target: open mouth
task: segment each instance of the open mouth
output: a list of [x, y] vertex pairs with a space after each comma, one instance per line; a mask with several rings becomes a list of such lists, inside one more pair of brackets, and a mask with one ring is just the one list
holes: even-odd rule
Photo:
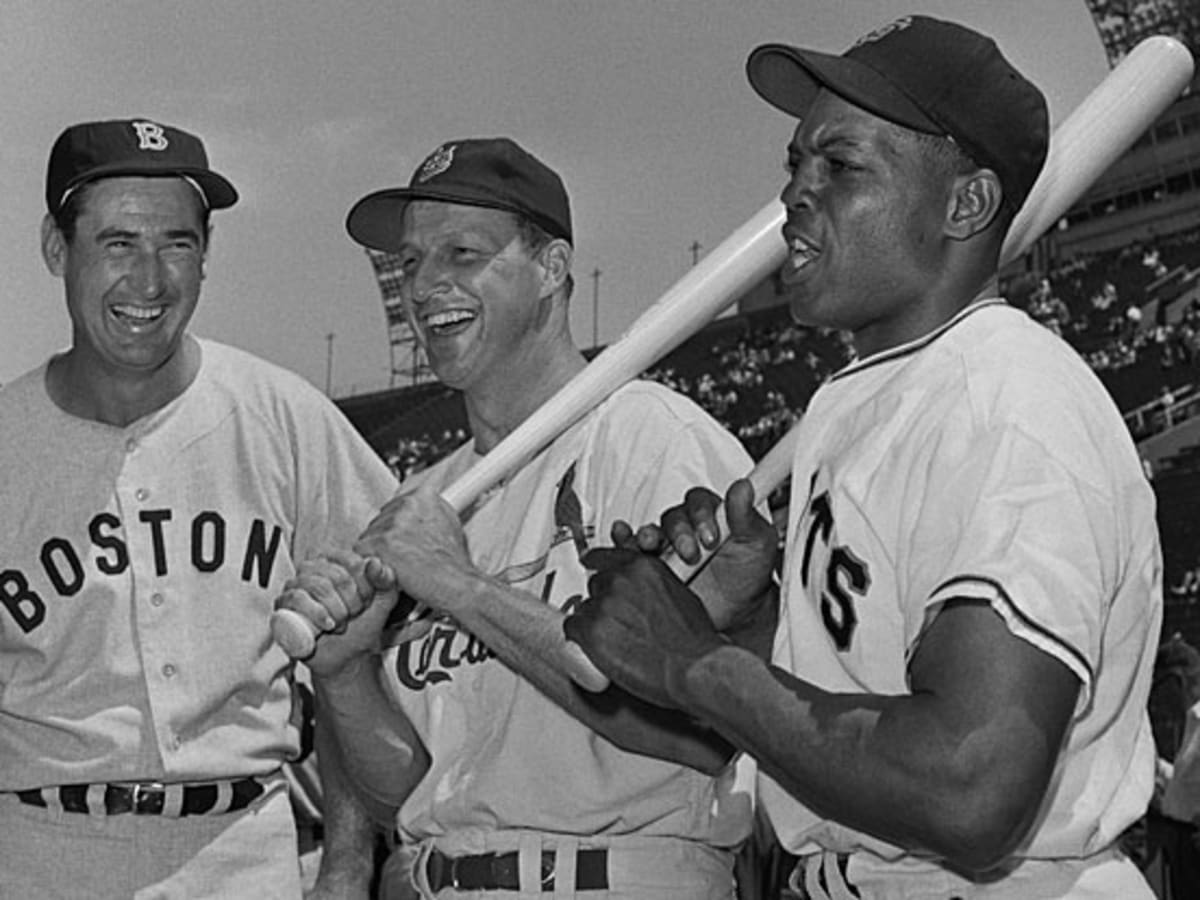
[[465, 310], [456, 309], [437, 312], [424, 317], [423, 324], [428, 331], [439, 335], [452, 333], [466, 326], [477, 318], [476, 314]]
[[145, 307], [129, 305], [119, 305], [111, 307], [111, 311], [116, 318], [126, 324], [134, 326], [145, 326], [155, 323], [165, 315], [166, 306], [160, 305]]
[[794, 232], [785, 231], [785, 238], [789, 252], [781, 273], [785, 279], [798, 276], [812, 264], [821, 254], [820, 248], [802, 236]]

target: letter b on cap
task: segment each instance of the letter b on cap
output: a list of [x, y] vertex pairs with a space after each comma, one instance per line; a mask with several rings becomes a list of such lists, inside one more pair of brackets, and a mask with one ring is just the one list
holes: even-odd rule
[[151, 122], [143, 121], [137, 121], [132, 123], [138, 138], [138, 150], [164, 151], [169, 145], [162, 126]]

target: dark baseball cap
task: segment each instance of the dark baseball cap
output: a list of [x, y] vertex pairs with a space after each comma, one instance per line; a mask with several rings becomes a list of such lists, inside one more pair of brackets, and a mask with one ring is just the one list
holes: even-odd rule
[[383, 189], [367, 195], [355, 203], [347, 216], [346, 227], [353, 240], [372, 249], [394, 252], [400, 247], [403, 209], [412, 200], [430, 200], [505, 210], [526, 216], [552, 236], [573, 242], [568, 195], [562, 181], [557, 174], [508, 137], [455, 140], [442, 144], [424, 160], [411, 177], [408, 187]]
[[1007, 202], [1014, 210], [1020, 207], [1039, 175], [1046, 156], [1049, 132], [1047, 106], [1041, 91], [1009, 64], [993, 40], [961, 25], [921, 15], [909, 15], [865, 35], [841, 56], [774, 43], [757, 46], [747, 60], [747, 74], [754, 89], [773, 106], [803, 119], [822, 86], [874, 115], [916, 131], [951, 137], [976, 162], [997, 172]]
[[142, 118], [81, 123], [70, 126], [55, 141], [49, 159], [46, 188], [46, 200], [49, 211], [56, 214], [71, 191], [87, 182], [101, 178], [133, 175], [186, 177], [199, 188], [210, 209], [221, 209], [235, 205], [239, 194], [229, 181], [210, 169], [204, 146], [198, 137], [180, 129]]

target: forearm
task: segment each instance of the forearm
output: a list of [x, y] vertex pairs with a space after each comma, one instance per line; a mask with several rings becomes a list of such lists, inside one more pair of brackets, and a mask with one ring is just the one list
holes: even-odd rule
[[775, 583], [771, 583], [761, 594], [753, 607], [742, 610], [739, 616], [718, 629], [735, 645], [748, 650], [761, 659], [770, 661], [779, 617], [779, 589]]
[[459, 624], [489, 647], [499, 659], [577, 719], [623, 749], [685, 765], [713, 775], [725, 768], [733, 754], [733, 747], [711, 729], [699, 725], [684, 713], [649, 704], [613, 685], [601, 694], [591, 694], [576, 686], [567, 673], [571, 658], [567, 653], [561, 612], [527, 593], [481, 575], [474, 575], [451, 594], [458, 598], [450, 614]]
[[[351, 786], [342, 761], [338, 744], [327, 728], [319, 725], [317, 733], [317, 762], [322, 790], [323, 849], [315, 894], [322, 897], [353, 898], [368, 898], [374, 868], [374, 850], [378, 828]], [[390, 810], [386, 826], [391, 827]], [[376, 818], [385, 811], [376, 812]]]
[[384, 693], [378, 675], [378, 656], [361, 656], [336, 674], [314, 678], [320, 721], [328, 725], [337, 744], [345, 772], [374, 818], [385, 821], [401, 804], [428, 769], [429, 757], [421, 739], [409, 721]]
[[[816, 814], [908, 849], [949, 859], [967, 868], [986, 868], [994, 862], [995, 848], [1010, 848], [1029, 824], [1038, 807], [1025, 801], [1024, 785], [1007, 790], [996, 774], [1006, 767], [1000, 750], [963, 737], [964, 731], [948, 727], [934, 697], [919, 695], [836, 694], [824, 691], [734, 646], [725, 646], [691, 668], [677, 691], [676, 702], [756, 759], [760, 769]], [[1022, 721], [992, 723], [997, 730], [1010, 727], [1025, 736], [1031, 732]], [[1029, 748], [1031, 752], [1055, 752], [1056, 748]], [[1004, 810], [1005, 803], [1022, 808]], [[1003, 833], [994, 833], [999, 822]]]

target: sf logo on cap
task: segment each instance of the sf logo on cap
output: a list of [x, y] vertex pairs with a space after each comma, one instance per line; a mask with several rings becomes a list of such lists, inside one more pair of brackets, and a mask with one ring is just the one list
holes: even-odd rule
[[150, 150], [159, 151], [167, 149], [168, 143], [163, 127], [152, 122], [144, 121], [136, 121], [131, 123], [137, 135], [139, 150]]

